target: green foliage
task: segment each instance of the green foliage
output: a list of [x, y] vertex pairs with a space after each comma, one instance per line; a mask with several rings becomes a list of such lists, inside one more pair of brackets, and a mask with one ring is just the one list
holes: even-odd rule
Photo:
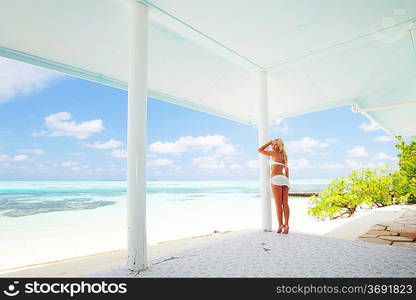
[[326, 190], [320, 193], [319, 197], [313, 196], [311, 197], [310, 202], [312, 206], [308, 208], [308, 213], [319, 217], [332, 219], [344, 216], [349, 216], [353, 215], [357, 208], [363, 205], [372, 206], [372, 197], [368, 191], [371, 189], [375, 189], [375, 185], [371, 186], [375, 173], [368, 169], [363, 169], [359, 172], [354, 170], [347, 178], [343, 177], [333, 180], [329, 185]]
[[399, 144], [394, 146], [403, 152], [399, 153], [399, 171], [392, 171], [389, 166], [378, 170], [371, 170], [365, 167], [360, 171], [352, 171], [348, 177], [343, 177], [333, 180], [329, 185], [326, 190], [320, 193], [318, 197], [312, 196], [310, 200], [311, 205], [308, 209], [308, 213], [317, 217], [334, 219], [343, 216], [349, 216], [353, 215], [357, 208], [364, 206], [370, 207], [375, 206], [380, 207], [390, 205], [416, 201], [416, 141], [411, 141], [408, 145], [401, 137], [397, 137]]
[[393, 190], [392, 192], [395, 199], [396, 203], [403, 203], [407, 202], [412, 203], [416, 203], [416, 177], [410, 178], [404, 175], [401, 171], [397, 173], [397, 171], [391, 174], [393, 185]]
[[[398, 155], [399, 159], [399, 166], [401, 174], [406, 177], [406, 184], [409, 185], [407, 188], [404, 186], [409, 194], [409, 202], [416, 202], [416, 183], [415, 185], [416, 177], [416, 140], [410, 141], [408, 145], [401, 136], [396, 136], [399, 143], [394, 146], [402, 152]], [[415, 140], [416, 136], [413, 136]]]
[[368, 185], [368, 189], [365, 191], [370, 200], [369, 201], [370, 205], [368, 206], [374, 205], [380, 207], [394, 204], [393, 183], [392, 176], [388, 176], [391, 174], [384, 174], [388, 171], [386, 169], [382, 169], [379, 171], [376, 170], [372, 171], [373, 177], [369, 178]]

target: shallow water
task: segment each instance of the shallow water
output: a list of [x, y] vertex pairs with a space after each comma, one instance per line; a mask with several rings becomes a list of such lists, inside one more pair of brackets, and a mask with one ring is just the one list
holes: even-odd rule
[[[126, 183], [122, 181], [103, 181], [99, 182], [85, 181], [2, 181], [0, 185], [0, 217], [22, 217], [40, 213], [51, 213], [55, 212], [93, 209], [110, 205], [116, 205], [118, 201], [125, 201], [126, 193]], [[247, 197], [258, 197], [259, 193], [258, 181], [149, 181], [147, 187], [148, 198], [154, 200], [159, 197], [165, 201], [196, 201], [201, 198], [211, 197], [219, 194], [223, 195], [230, 194], [243, 194]], [[324, 189], [326, 185], [323, 180], [312, 182], [294, 182], [291, 187], [291, 192], [318, 192]]]
[[[23, 265], [83, 255], [122, 248], [126, 248], [126, 181], [2, 181], [0, 185], [0, 270], [19, 265]], [[236, 230], [244, 228], [257, 228], [260, 223], [259, 181], [149, 181], [147, 185], [147, 240], [151, 243], [211, 233], [215, 230]], [[292, 181], [291, 192], [318, 192], [326, 188], [327, 180]], [[307, 198], [290, 198], [290, 205], [294, 214], [300, 213], [306, 216]]]

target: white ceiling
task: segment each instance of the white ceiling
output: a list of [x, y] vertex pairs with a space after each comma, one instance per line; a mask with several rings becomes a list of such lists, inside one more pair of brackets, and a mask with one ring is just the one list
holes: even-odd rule
[[[225, 117], [233, 120], [250, 123], [256, 123], [256, 103], [258, 96], [258, 70], [268, 70], [270, 118], [285, 117], [354, 103], [362, 108], [379, 107], [394, 103], [416, 101], [416, 62], [415, 41], [412, 37], [412, 25], [416, 18], [416, 1], [412, 0], [284, 0], [153, 0], [143, 2], [150, 6], [149, 59], [149, 95], [158, 99]], [[76, 76], [121, 88], [127, 89], [129, 8], [124, 0], [0, 0], [0, 55], [57, 70]], [[367, 114], [392, 134], [416, 134], [415, 104], [373, 111]]]

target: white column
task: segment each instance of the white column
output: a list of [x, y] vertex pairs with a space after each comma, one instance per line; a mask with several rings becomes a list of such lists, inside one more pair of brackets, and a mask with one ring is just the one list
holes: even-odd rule
[[147, 265], [146, 215], [146, 175], [145, 170], [146, 166], [147, 120], [147, 73], [148, 39], [148, 7], [143, 4], [133, 1], [130, 4], [129, 60], [128, 103], [128, 138], [127, 181], [127, 200], [128, 254], [127, 265], [130, 270], [137, 271], [146, 269]]
[[[270, 174], [270, 167], [268, 161], [269, 157], [259, 153], [260, 188], [261, 208], [261, 226], [264, 231], [272, 231], [271, 199]], [[259, 81], [260, 86], [258, 104], [258, 113], [257, 117], [258, 125], [258, 137], [259, 147], [269, 141], [269, 122], [268, 99], [267, 74], [264, 70], [259, 73]]]

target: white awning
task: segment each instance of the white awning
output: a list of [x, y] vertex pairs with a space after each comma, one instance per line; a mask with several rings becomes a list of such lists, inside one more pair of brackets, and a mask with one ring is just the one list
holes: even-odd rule
[[[416, 0], [314, 0], [226, 0], [152, 0], [143, 2], [150, 6], [149, 59], [149, 96], [245, 123], [256, 123], [256, 102], [258, 98], [258, 71], [268, 71], [269, 106], [270, 118], [286, 117], [339, 106], [353, 104], [361, 111], [384, 127], [391, 134], [416, 135]], [[0, 0], [0, 55], [59, 71], [126, 90], [128, 74], [128, 32], [129, 20], [127, 0]]]

